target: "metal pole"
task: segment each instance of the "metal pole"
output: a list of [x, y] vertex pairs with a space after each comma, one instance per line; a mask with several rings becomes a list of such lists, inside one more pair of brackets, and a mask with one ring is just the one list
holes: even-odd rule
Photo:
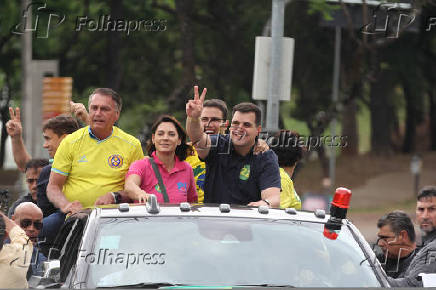
[[26, 15], [22, 18], [23, 24], [23, 32], [21, 41], [22, 45], [21, 57], [22, 75], [22, 106], [21, 115], [22, 119], [24, 140], [32, 156], [35, 154], [33, 146], [33, 135], [36, 133], [32, 130], [33, 126], [32, 91], [31, 64], [32, 60], [32, 32], [30, 29], [32, 26], [32, 8], [26, 9], [31, 2], [30, 0], [22, 0], [22, 11], [25, 11]]
[[[338, 100], [339, 82], [340, 59], [341, 45], [341, 30], [340, 26], [335, 26], [335, 44], [334, 63], [332, 91], [332, 101], [335, 106]], [[336, 157], [336, 146], [331, 146], [330, 158], [329, 163], [329, 171], [331, 186], [331, 192], [333, 193], [335, 185], [335, 179]], [[333, 138], [336, 134], [336, 128], [337, 124], [336, 117], [334, 114], [331, 124], [331, 134]]]
[[285, 0], [272, 0], [272, 19], [271, 34], [272, 38], [271, 45], [271, 56], [268, 91], [266, 126], [267, 130], [277, 131], [278, 129], [279, 108], [280, 96], [281, 69], [282, 47], [282, 40], [284, 28], [284, 14]]

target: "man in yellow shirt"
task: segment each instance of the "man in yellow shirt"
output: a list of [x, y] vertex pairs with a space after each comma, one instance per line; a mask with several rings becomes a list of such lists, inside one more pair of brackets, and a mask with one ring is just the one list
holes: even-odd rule
[[132, 162], [143, 158], [143, 151], [139, 140], [114, 126], [119, 117], [121, 109], [121, 98], [113, 89], [103, 88], [98, 88], [89, 97], [89, 126], [82, 128], [64, 138], [56, 152], [47, 189], [47, 194], [50, 200], [64, 213], [74, 213], [85, 207], [89, 207], [95, 204], [106, 204], [118, 202], [119, 195], [113, 193], [123, 189], [125, 175]]
[[[302, 158], [302, 148], [299, 143], [299, 138], [298, 134], [288, 131], [283, 130], [268, 143], [271, 148], [277, 155], [280, 168], [281, 183], [280, 208], [290, 208], [301, 209], [301, 201], [294, 187], [291, 177], [299, 160]], [[287, 168], [286, 172], [283, 167]]]

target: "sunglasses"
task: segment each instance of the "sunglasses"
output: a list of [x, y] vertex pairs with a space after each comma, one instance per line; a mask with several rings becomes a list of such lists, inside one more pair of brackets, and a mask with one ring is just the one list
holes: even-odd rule
[[24, 219], [20, 221], [20, 227], [24, 229], [32, 225], [33, 222], [33, 225], [36, 230], [41, 230], [43, 226], [43, 223], [40, 221], [33, 221], [30, 219]]

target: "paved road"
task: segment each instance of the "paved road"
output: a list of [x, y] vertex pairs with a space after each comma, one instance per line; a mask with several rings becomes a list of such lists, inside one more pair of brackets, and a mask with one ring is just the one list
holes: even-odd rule
[[[353, 189], [352, 194], [352, 199], [350, 207], [350, 213], [348, 216], [359, 229], [369, 242], [375, 242], [377, 230], [376, 224], [379, 217], [388, 212], [397, 209], [406, 211], [414, 221], [415, 213], [416, 200], [413, 194], [413, 180], [409, 171], [400, 171], [398, 172], [383, 174], [368, 180], [365, 185]], [[422, 173], [420, 185], [427, 185], [432, 184], [436, 185], [436, 171], [431, 170], [427, 170]]]

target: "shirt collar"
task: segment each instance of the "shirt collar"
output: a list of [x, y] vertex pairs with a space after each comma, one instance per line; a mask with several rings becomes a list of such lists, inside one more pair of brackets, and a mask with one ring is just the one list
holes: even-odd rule
[[[183, 163], [175, 154], [174, 159], [175, 157], [175, 163], [173, 169], [168, 173], [174, 173], [185, 169], [184, 165], [183, 167]], [[152, 154], [152, 156], [156, 164], [162, 167], [163, 167], [163, 164], [159, 159], [156, 153], [156, 151], [155, 150]]]
[[110, 135], [106, 138], [102, 140], [97, 137], [92, 131], [89, 125], [88, 127], [88, 131], [91, 138], [97, 140], [98, 142], [99, 143], [104, 141], [108, 139], [112, 136], [114, 129], [113, 131], [113, 127], [112, 126], [112, 131]]

